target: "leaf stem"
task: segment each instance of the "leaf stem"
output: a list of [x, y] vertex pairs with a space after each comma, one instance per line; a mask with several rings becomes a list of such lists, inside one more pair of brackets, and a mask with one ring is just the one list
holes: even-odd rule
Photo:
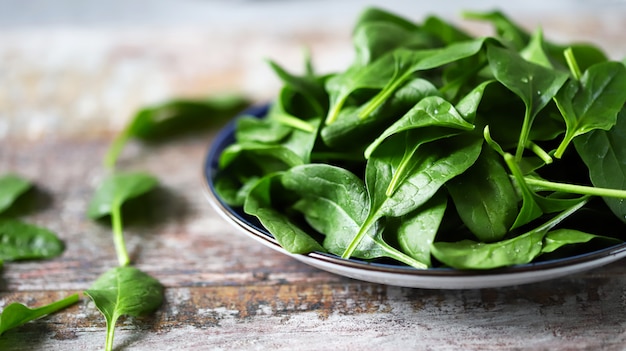
[[368, 217], [360, 228], [358, 232], [352, 240], [341, 256], [341, 258], [346, 259], [350, 258], [360, 243], [362, 239], [369, 229], [372, 226], [376, 219], [376, 216], [368, 216]]
[[277, 120], [281, 124], [295, 128], [307, 132], [312, 133], [316, 130], [313, 126], [305, 121], [288, 114], [284, 113], [277, 114], [273, 115], [272, 114], [272, 118]]
[[129, 256], [127, 251], [123, 234], [121, 214], [121, 204], [117, 200], [113, 205], [111, 209], [111, 218], [113, 230], [113, 238], [118, 259], [120, 266], [127, 266], [130, 262]]
[[546, 164], [551, 164], [553, 161], [552, 157], [544, 150], [538, 145], [535, 143], [531, 141], [527, 142], [527, 147], [534, 153]]
[[580, 68], [575, 58], [573, 51], [571, 47], [570, 47], [564, 50], [564, 56], [567, 64], [572, 74], [576, 80], [580, 80], [580, 79], [582, 75]]
[[117, 318], [113, 317], [115, 318], [111, 318], [110, 325], [108, 319], [107, 322], [107, 327], [105, 345], [105, 351], [112, 351], [113, 349], [114, 334], [115, 330], [115, 326], [117, 319]]
[[124, 147], [130, 138], [130, 133], [126, 130], [125, 130], [117, 136], [112, 142], [107, 151], [104, 158], [104, 167], [112, 171], [115, 169], [116, 162]]
[[525, 111], [525, 114], [520, 134], [516, 150], [515, 157], [515, 162], [520, 162], [522, 158], [523, 153], [526, 146], [530, 131], [531, 118], [530, 113], [530, 109], [528, 106]]
[[327, 125], [329, 125], [336, 121], [339, 115], [339, 113], [345, 102], [348, 96], [346, 95], [347, 96], [342, 96], [332, 107], [329, 112], [326, 118], [325, 123]]
[[393, 80], [387, 85], [375, 96], [369, 101], [359, 113], [358, 115], [360, 119], [365, 119], [370, 115], [388, 99], [413, 73], [412, 71], [408, 71], [398, 78]]
[[564, 183], [558, 183], [530, 177], [524, 177], [525, 182], [529, 185], [533, 185], [542, 187], [548, 190], [559, 191], [584, 195], [619, 198], [626, 198], [626, 190], [605, 188], [601, 188], [590, 186], [579, 185]]

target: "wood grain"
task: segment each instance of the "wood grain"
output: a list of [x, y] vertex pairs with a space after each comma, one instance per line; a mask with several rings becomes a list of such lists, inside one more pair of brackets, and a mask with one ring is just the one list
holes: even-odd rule
[[[360, 282], [317, 270], [275, 252], [236, 232], [209, 207], [201, 191], [201, 164], [213, 134], [186, 137], [163, 145], [132, 144], [122, 156], [121, 169], [146, 169], [159, 177], [161, 185], [149, 200], [150, 206], [131, 213], [125, 233], [136, 266], [159, 279], [166, 286], [166, 303], [153, 315], [140, 318], [121, 318], [116, 335], [117, 349], [132, 350], [174, 349], [253, 350], [331, 349], [344, 350], [380, 349], [477, 350], [527, 349], [546, 350], [621, 350], [626, 344], [625, 290], [626, 274], [623, 261], [585, 273], [543, 283], [496, 289], [446, 291], [403, 288]], [[86, 220], [85, 209], [96, 182], [105, 173], [99, 162], [108, 144], [108, 138], [75, 139], [1, 142], [0, 168], [16, 171], [33, 180], [37, 186], [21, 205], [23, 219], [52, 228], [66, 242], [66, 250], [61, 258], [38, 262], [5, 263], [0, 288], [0, 306], [16, 301], [34, 307], [86, 289], [102, 272], [116, 264], [108, 225]], [[104, 339], [104, 320], [89, 300], [83, 297], [79, 303], [61, 312], [8, 332], [0, 340], [1, 350], [92, 350], [102, 346]]]

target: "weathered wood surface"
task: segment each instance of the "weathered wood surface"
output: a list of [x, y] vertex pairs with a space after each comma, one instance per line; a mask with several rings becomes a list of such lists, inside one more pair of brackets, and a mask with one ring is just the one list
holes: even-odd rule
[[[150, 197], [152, 206], [137, 210], [126, 220], [126, 239], [135, 265], [160, 280], [165, 286], [166, 302], [153, 316], [120, 319], [116, 333], [116, 350], [485, 350], [626, 350], [626, 268], [624, 260], [592, 271], [542, 283], [495, 289], [447, 291], [393, 287], [356, 281], [314, 269], [271, 250], [238, 233], [215, 213], [202, 194], [201, 165], [214, 131], [155, 145], [133, 143], [124, 151], [119, 168], [123, 170], [146, 170], [158, 176], [162, 185]], [[88, 288], [100, 274], [117, 264], [109, 226], [86, 219], [86, 206], [98, 181], [106, 174], [100, 162], [116, 130], [140, 105], [172, 96], [191, 96], [225, 90], [241, 90], [260, 100], [271, 97], [277, 84], [261, 59], [271, 56], [292, 69], [300, 67], [302, 46], [310, 45], [316, 60], [325, 71], [341, 66], [350, 59], [349, 29], [351, 21], [342, 22], [336, 13], [327, 27], [313, 27], [310, 21], [288, 21], [284, 11], [273, 23], [231, 32], [221, 25], [186, 27], [113, 29], [109, 28], [27, 27], [0, 32], [0, 173], [14, 170], [36, 183], [17, 213], [25, 220], [54, 230], [66, 242], [66, 250], [60, 258], [37, 262], [6, 263], [0, 275], [0, 309], [14, 301], [35, 307]], [[6, 333], [0, 339], [0, 350], [95, 350], [104, 346], [105, 321], [88, 298], [82, 297], [79, 303], [63, 311]], [[597, 39], [616, 57], [626, 56], [623, 38], [626, 13], [598, 8], [602, 13], [568, 12], [571, 17], [553, 17], [547, 12], [521, 18], [531, 25], [551, 17], [543, 29], [559, 38]], [[237, 20], [238, 26], [251, 22], [249, 17]], [[309, 12], [322, 19], [323, 10]]]
[[[323, 348], [341, 350], [379, 349], [480, 350], [522, 349], [619, 350], [626, 348], [626, 267], [620, 262], [590, 272], [543, 283], [497, 289], [446, 291], [401, 288], [360, 282], [316, 270], [262, 246], [236, 232], [209, 207], [201, 191], [200, 168], [211, 135], [201, 135], [158, 146], [132, 144], [119, 166], [123, 169], [144, 169], [159, 176], [162, 186], [152, 196], [156, 206], [132, 215], [126, 231], [128, 245], [137, 266], [160, 280], [166, 287], [166, 303], [153, 316], [134, 319], [124, 318], [120, 321], [116, 338], [118, 349], [133, 350], [167, 349], [266, 350], [318, 350]], [[86, 205], [97, 179], [103, 175], [100, 159], [108, 144], [107, 138], [26, 141], [3, 140], [0, 167], [19, 171], [37, 184], [37, 189], [26, 197], [37, 204], [23, 210], [23, 219], [53, 228], [67, 244], [66, 252], [58, 259], [36, 262], [6, 263], [0, 288], [0, 306], [16, 300], [34, 307], [85, 289], [103, 272], [117, 263], [108, 226], [90, 221], [85, 216]], [[59, 313], [6, 333], [0, 340], [1, 350], [92, 350], [100, 347], [104, 339], [104, 320], [89, 300], [83, 297], [80, 303]]]

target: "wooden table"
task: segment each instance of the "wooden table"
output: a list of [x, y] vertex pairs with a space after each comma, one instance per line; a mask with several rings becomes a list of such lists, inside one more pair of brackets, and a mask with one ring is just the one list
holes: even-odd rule
[[[203, 194], [201, 172], [203, 159], [216, 130], [157, 145], [131, 143], [121, 156], [120, 170], [145, 170], [158, 176], [161, 186], [150, 195], [151, 204], [127, 220], [126, 237], [135, 265], [160, 280], [165, 287], [165, 303], [155, 314], [145, 317], [119, 319], [115, 340], [116, 350], [519, 350], [622, 350], [626, 348], [626, 267], [622, 261], [595, 270], [547, 282], [512, 287], [474, 290], [435, 290], [402, 288], [361, 282], [317, 270], [271, 250], [239, 234], [210, 207]], [[87, 288], [102, 273], [117, 264], [108, 225], [86, 219], [86, 206], [98, 181], [106, 174], [100, 162], [111, 140], [134, 110], [146, 103], [172, 96], [191, 96], [228, 90], [240, 90], [260, 101], [272, 96], [276, 83], [258, 61], [265, 55], [279, 57], [286, 66], [299, 67], [301, 42], [311, 46], [322, 67], [328, 70], [349, 60], [349, 28], [333, 22], [332, 29], [310, 28], [287, 32], [268, 26], [257, 32], [216, 33], [215, 28], [132, 28], [124, 31], [105, 27], [79, 29], [62, 27], [14, 29], [0, 33], [0, 135], [0, 172], [15, 171], [32, 180], [37, 186], [27, 197], [29, 205], [20, 213], [24, 220], [53, 229], [67, 244], [62, 257], [38, 262], [6, 263], [0, 277], [0, 308], [15, 301], [31, 306], [42, 305]], [[105, 321], [90, 300], [83, 296], [78, 304], [46, 318], [31, 322], [0, 337], [0, 350], [94, 350], [104, 346]], [[624, 33], [625, 14], [606, 11], [599, 15], [578, 13], [576, 20], [602, 34], [612, 53], [624, 56], [626, 48], [618, 33]], [[561, 18], [544, 27], [566, 28], [556, 32], [559, 37], [592, 36]], [[549, 15], [539, 18], [525, 15], [526, 23], [533, 24]], [[222, 56], [207, 53], [220, 44]], [[88, 48], [83, 56], [73, 43]]]

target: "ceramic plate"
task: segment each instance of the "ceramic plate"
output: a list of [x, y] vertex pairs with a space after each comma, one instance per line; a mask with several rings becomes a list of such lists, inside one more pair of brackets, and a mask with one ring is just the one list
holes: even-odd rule
[[[216, 194], [213, 181], [218, 171], [218, 159], [224, 148], [233, 143], [235, 122], [229, 124], [216, 136], [206, 156], [204, 167], [204, 177], [206, 192], [209, 202], [220, 215], [242, 232], [264, 245], [304, 263], [329, 272], [364, 281], [405, 287], [443, 289], [466, 289], [498, 287], [530, 283], [552, 279], [595, 268], [626, 257], [626, 243], [621, 244], [584, 254], [560, 259], [521, 265], [499, 269], [479, 271], [471, 271], [443, 268], [420, 270], [407, 266], [373, 263], [355, 259], [343, 259], [337, 256], [319, 252], [302, 255], [290, 254], [282, 248], [268, 231], [263, 228], [255, 218], [247, 215], [241, 209], [229, 207]], [[245, 112], [249, 115], [263, 116], [266, 112], [267, 107], [258, 107]]]

